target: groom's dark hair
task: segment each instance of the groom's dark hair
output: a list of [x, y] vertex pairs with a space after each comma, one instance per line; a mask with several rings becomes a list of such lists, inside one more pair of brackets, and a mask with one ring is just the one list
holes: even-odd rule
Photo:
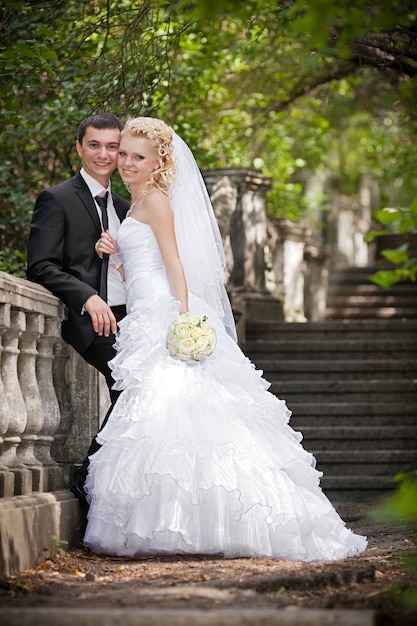
[[92, 127], [98, 129], [116, 129], [123, 130], [123, 125], [116, 115], [112, 114], [102, 113], [104, 114], [98, 114], [92, 115], [82, 120], [78, 127], [77, 138], [80, 145], [88, 127]]

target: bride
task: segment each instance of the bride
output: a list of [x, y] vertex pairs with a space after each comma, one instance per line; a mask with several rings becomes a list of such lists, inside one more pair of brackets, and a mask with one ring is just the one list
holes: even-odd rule
[[[367, 540], [348, 529], [322, 491], [314, 457], [301, 446], [302, 436], [289, 426], [290, 413], [285, 403], [267, 391], [269, 385], [238, 347], [230, 304], [224, 286], [224, 258], [220, 235], [202, 177], [188, 147], [172, 129], [159, 119], [141, 117], [129, 120], [122, 133], [118, 163], [119, 173], [132, 194], [132, 205], [115, 241], [108, 232], [103, 234], [97, 246], [97, 254], [110, 254], [110, 260], [121, 272], [126, 281], [127, 316], [122, 320], [116, 341], [117, 355], [110, 363], [116, 389], [123, 390], [107, 422], [97, 437], [102, 447], [91, 457], [86, 485], [90, 506], [84, 544], [95, 552], [123, 556], [138, 556], [148, 554], [221, 554], [227, 557], [269, 557], [310, 561], [340, 559], [360, 554], [366, 548]], [[167, 347], [167, 329], [177, 316], [186, 312], [205, 315], [217, 334], [213, 354], [203, 360], [188, 362], [172, 357]]]

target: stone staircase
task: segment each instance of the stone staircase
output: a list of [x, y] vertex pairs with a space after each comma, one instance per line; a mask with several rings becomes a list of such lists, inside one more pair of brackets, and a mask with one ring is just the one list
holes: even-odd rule
[[338, 272], [332, 277], [327, 312], [328, 320], [301, 324], [278, 321], [249, 322], [247, 326], [247, 340], [244, 347], [246, 353], [272, 384], [270, 390], [286, 401], [293, 414], [290, 425], [304, 434], [304, 446], [316, 456], [318, 469], [324, 472], [322, 483], [324, 491], [334, 500], [364, 501], [374, 499], [392, 488], [394, 475], [417, 467], [417, 285], [396, 286], [387, 293], [380, 288], [366, 282], [370, 269], [353, 268]]
[[389, 266], [378, 265], [374, 268], [366, 267], [349, 267], [332, 271], [330, 275], [326, 313], [326, 319], [391, 319], [396, 318], [417, 320], [417, 284], [410, 282], [399, 283], [387, 289], [383, 289], [370, 281], [368, 277], [378, 269], [388, 269]]

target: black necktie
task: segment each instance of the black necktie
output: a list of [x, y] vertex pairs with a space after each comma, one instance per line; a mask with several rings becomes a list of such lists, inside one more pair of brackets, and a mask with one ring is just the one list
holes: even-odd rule
[[[100, 285], [99, 294], [103, 300], [107, 301], [107, 278], [108, 270], [109, 254], [103, 254], [102, 264], [101, 268]], [[108, 228], [108, 221], [107, 202], [108, 192], [106, 192], [104, 197], [95, 196], [95, 200], [101, 209], [102, 219], [102, 223], [103, 231], [106, 231]]]
[[106, 192], [104, 196], [104, 197], [99, 196], [95, 196], [95, 199], [100, 208], [101, 208], [102, 220], [103, 231], [106, 231], [108, 228], [108, 221], [107, 204], [108, 192]]

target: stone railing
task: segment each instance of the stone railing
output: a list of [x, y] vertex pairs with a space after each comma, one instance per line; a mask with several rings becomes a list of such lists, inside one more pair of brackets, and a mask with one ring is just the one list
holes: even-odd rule
[[306, 197], [314, 196], [316, 216], [299, 224], [288, 220], [268, 220], [265, 207], [266, 195], [272, 184], [271, 179], [252, 169], [240, 168], [220, 168], [203, 173], [208, 188], [222, 235], [226, 255], [228, 287], [234, 309], [242, 311], [243, 323], [238, 324], [239, 340], [244, 341], [245, 319], [285, 319], [289, 321], [320, 320], [324, 314], [327, 292], [327, 280], [333, 245], [331, 228], [327, 228], [325, 233], [316, 226], [323, 218], [322, 203], [324, 194], [332, 205], [337, 221], [338, 211], [338, 196], [335, 184], [321, 183], [320, 188], [315, 177], [313, 186], [309, 178], [305, 188]]
[[[60, 338], [60, 325], [64, 315], [64, 305], [44, 288], [0, 271], [0, 497], [9, 497], [60, 490], [66, 486], [72, 466], [81, 461], [96, 430], [108, 399], [99, 376]], [[76, 383], [82, 379], [82, 386]]]
[[[321, 320], [325, 313], [329, 272], [335, 267], [346, 265], [365, 266], [372, 262], [374, 257], [373, 247], [365, 242], [365, 235], [372, 225], [372, 211], [379, 206], [378, 185], [370, 174], [362, 175], [358, 190], [358, 201], [354, 202], [340, 192], [340, 177], [329, 172], [319, 174], [304, 170], [298, 177], [308, 209], [302, 222], [286, 220], [268, 220], [266, 213], [266, 195], [272, 184], [271, 179], [250, 168], [219, 168], [203, 173], [223, 238], [227, 264], [228, 287], [235, 310], [242, 310], [243, 319], [274, 319], [283, 318], [289, 321]], [[244, 341], [244, 322], [238, 325], [239, 337]]]

